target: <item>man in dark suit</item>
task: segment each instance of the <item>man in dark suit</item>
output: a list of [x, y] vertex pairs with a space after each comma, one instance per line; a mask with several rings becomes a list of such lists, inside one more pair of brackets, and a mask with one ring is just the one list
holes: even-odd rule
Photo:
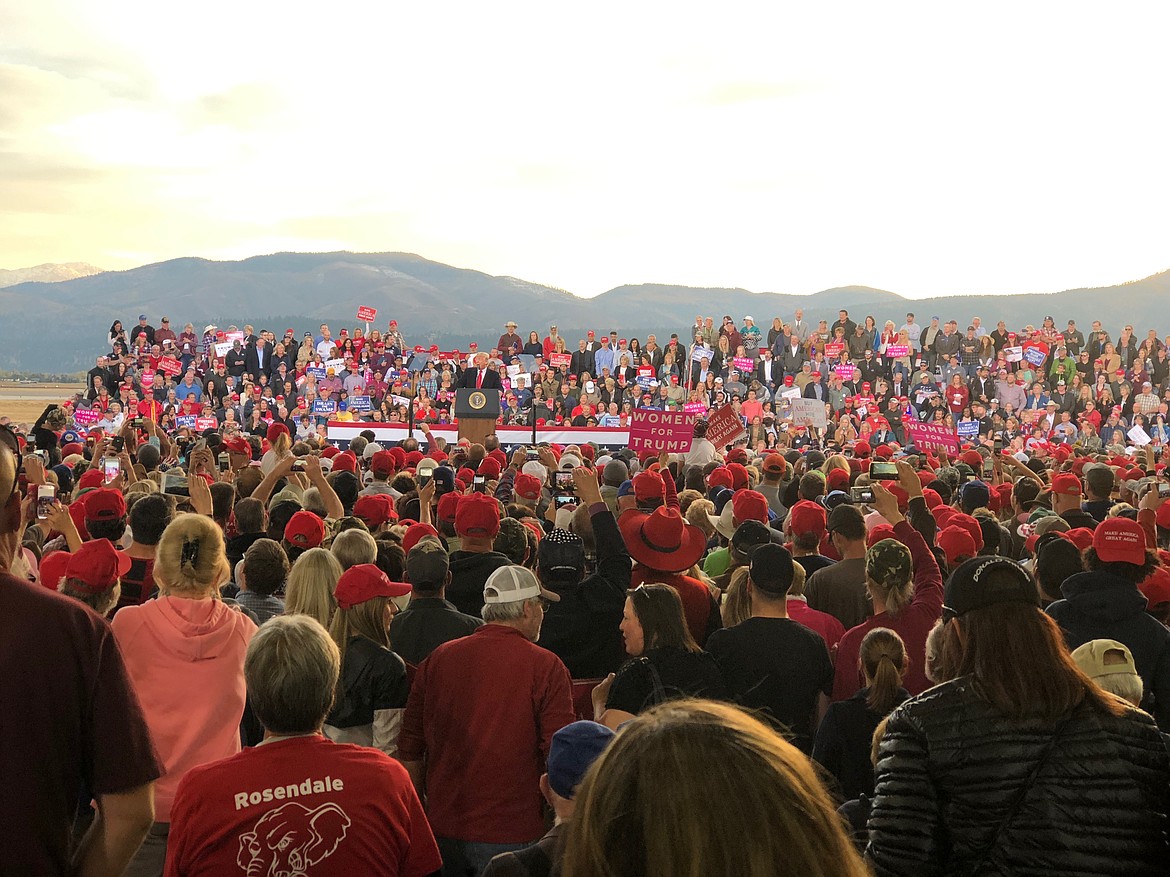
[[488, 368], [488, 354], [479, 352], [474, 359], [473, 368], [466, 370], [461, 377], [457, 387], [468, 389], [493, 389], [502, 392], [502, 382], [498, 373]]
[[579, 340], [578, 345], [578, 350], [573, 352], [571, 355], [570, 374], [580, 375], [586, 373], [595, 377], [594, 353], [588, 348], [588, 343], [584, 340]]
[[245, 357], [245, 372], [251, 376], [254, 381], [259, 382], [261, 375], [270, 377], [272, 372], [272, 362], [271, 351], [268, 347], [266, 339], [262, 337], [257, 337], [255, 345], [248, 348]]
[[814, 371], [812, 380], [807, 383], [803, 392], [803, 397], [810, 399], [818, 399], [823, 401], [827, 399], [827, 392], [822, 380], [822, 374], [818, 371]]

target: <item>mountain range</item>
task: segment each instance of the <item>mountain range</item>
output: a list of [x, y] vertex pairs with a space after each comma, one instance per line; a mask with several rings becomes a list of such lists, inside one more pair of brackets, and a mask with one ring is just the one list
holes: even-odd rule
[[[446, 265], [407, 253], [332, 253], [280, 253], [232, 261], [180, 258], [123, 271], [103, 271], [81, 263], [25, 269], [42, 282], [23, 281], [0, 289], [0, 369], [36, 372], [68, 372], [88, 368], [105, 347], [106, 332], [115, 318], [132, 327], [140, 311], [157, 327], [160, 317], [168, 314], [177, 333], [188, 320], [201, 332], [205, 324], [250, 324], [280, 333], [292, 326], [299, 336], [327, 321], [335, 329], [355, 325], [358, 306], [376, 307], [378, 328], [396, 318], [408, 342], [458, 346], [473, 340], [493, 342], [512, 318], [524, 338], [532, 328], [544, 336], [553, 322], [572, 343], [589, 328], [642, 338], [654, 331], [662, 344], [675, 331], [686, 340], [695, 315], [733, 316], [739, 324], [749, 314], [765, 332], [776, 315], [789, 319], [796, 308], [804, 308], [806, 320], [834, 319], [843, 307], [858, 321], [868, 314], [901, 325], [909, 310], [925, 325], [933, 315], [959, 319], [961, 328], [976, 314], [990, 327], [1001, 318], [1013, 329], [1054, 316], [1061, 328], [1070, 317], [1083, 327], [1100, 317], [1115, 336], [1123, 319], [1144, 335], [1146, 327], [1170, 332], [1164, 303], [1170, 298], [1170, 271], [1117, 286], [1009, 296], [948, 296], [911, 300], [888, 291], [852, 285], [799, 295], [651, 284], [620, 286], [588, 300], [553, 287]], [[1, 278], [22, 272], [0, 272]]]
[[102, 273], [104, 269], [82, 262], [56, 264], [48, 263], [29, 268], [9, 270], [0, 269], [0, 288], [27, 282], [59, 282]]

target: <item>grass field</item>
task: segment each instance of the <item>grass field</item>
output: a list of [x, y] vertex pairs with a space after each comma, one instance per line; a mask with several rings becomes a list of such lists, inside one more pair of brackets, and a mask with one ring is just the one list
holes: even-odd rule
[[32, 423], [40, 415], [47, 405], [53, 402], [60, 403], [82, 389], [84, 385], [58, 384], [18, 384], [0, 381], [0, 416], [6, 416], [18, 423]]

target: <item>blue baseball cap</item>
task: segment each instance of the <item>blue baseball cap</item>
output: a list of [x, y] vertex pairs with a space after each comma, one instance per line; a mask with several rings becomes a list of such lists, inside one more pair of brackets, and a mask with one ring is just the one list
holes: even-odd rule
[[559, 797], [572, 800], [578, 786], [591, 765], [604, 751], [615, 736], [615, 732], [607, 727], [596, 722], [583, 720], [572, 723], [557, 731], [552, 737], [547, 763], [548, 784]]

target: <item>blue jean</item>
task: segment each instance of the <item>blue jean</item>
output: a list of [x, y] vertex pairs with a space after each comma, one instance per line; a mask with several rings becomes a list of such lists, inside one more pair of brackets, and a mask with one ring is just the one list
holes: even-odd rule
[[493, 843], [465, 841], [448, 838], [438, 837], [436, 839], [443, 862], [442, 877], [478, 877], [492, 858], [500, 853], [517, 851], [531, 845], [531, 843]]

